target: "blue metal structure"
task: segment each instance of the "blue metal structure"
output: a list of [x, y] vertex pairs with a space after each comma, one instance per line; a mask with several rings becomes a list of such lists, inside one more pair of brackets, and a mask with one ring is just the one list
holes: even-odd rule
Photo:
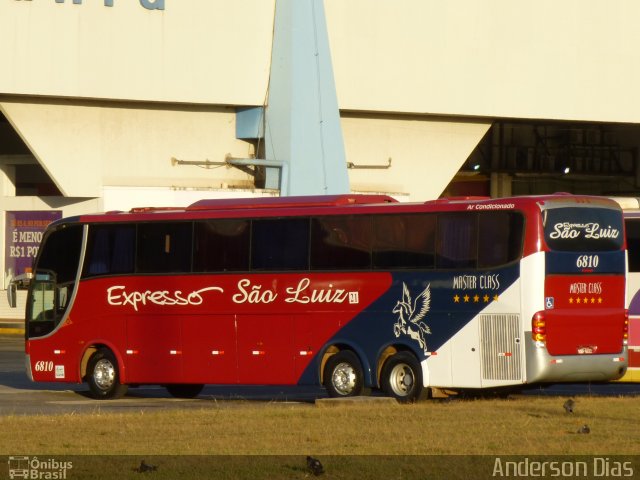
[[[254, 138], [265, 138], [265, 161], [255, 160], [254, 165], [266, 165], [266, 188], [279, 188], [281, 196], [296, 195], [314, 195], [350, 193], [347, 167], [325, 18], [323, 0], [276, 0], [276, 5], [271, 67], [267, 104], [265, 109], [248, 109], [237, 112], [237, 138], [247, 138], [247, 129], [255, 132]], [[264, 125], [259, 125], [259, 120], [264, 120]]]

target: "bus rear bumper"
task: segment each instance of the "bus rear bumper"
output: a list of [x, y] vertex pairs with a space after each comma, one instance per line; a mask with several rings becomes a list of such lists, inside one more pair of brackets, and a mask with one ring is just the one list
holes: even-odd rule
[[626, 372], [628, 365], [628, 353], [626, 345], [619, 354], [610, 354], [580, 355], [550, 356], [544, 346], [537, 346], [531, 343], [526, 346], [527, 363], [526, 383], [550, 383], [583, 382], [591, 381], [596, 382], [616, 380], [622, 377]]

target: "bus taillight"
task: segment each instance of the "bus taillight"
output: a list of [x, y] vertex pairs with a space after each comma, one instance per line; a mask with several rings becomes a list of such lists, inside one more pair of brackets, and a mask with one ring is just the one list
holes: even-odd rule
[[537, 343], [544, 344], [546, 341], [546, 324], [544, 312], [538, 312], [533, 315], [532, 321], [532, 336], [533, 340]]
[[629, 310], [625, 308], [625, 314], [623, 332], [623, 345], [628, 345], [629, 327]]

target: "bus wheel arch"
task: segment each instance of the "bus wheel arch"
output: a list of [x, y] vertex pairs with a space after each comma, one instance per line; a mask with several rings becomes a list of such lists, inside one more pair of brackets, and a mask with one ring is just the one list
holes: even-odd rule
[[97, 351], [101, 349], [106, 349], [112, 352], [118, 364], [120, 376], [120, 380], [124, 383], [128, 383], [126, 377], [126, 370], [124, 362], [125, 360], [116, 348], [108, 342], [95, 341], [89, 342], [89, 346], [87, 346], [82, 354], [80, 362], [80, 378], [84, 381], [86, 381], [87, 369], [88, 363], [92, 355]]
[[319, 371], [320, 380], [320, 384], [324, 384], [324, 376], [326, 364], [330, 357], [341, 351], [340, 347], [336, 345], [332, 345], [327, 348], [322, 356]]
[[376, 384], [379, 388], [381, 385], [380, 381], [382, 369], [387, 359], [392, 356], [396, 354], [401, 348], [397, 346], [393, 345], [389, 345], [379, 355], [376, 367], [376, 376], [375, 378]]
[[96, 399], [115, 399], [120, 398], [125, 395], [128, 385], [121, 383], [121, 364], [112, 350], [105, 346], [93, 346], [87, 349], [87, 353], [91, 352], [86, 363], [84, 378], [89, 386], [91, 396]]
[[358, 396], [367, 393], [365, 387], [365, 376], [363, 366], [359, 356], [356, 352], [348, 348], [341, 349], [337, 346], [330, 346], [323, 356], [321, 372], [322, 376], [322, 383], [325, 387], [330, 397], [336, 397], [340, 398], [345, 397]]
[[80, 379], [86, 380], [87, 371], [87, 367], [89, 360], [94, 353], [100, 348], [105, 347], [102, 345], [92, 345], [85, 350], [82, 356], [80, 363]]

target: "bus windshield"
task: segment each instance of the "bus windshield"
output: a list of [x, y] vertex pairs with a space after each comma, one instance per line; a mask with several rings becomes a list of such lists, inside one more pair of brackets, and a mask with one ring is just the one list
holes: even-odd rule
[[624, 242], [622, 220], [619, 211], [607, 208], [563, 207], [544, 210], [543, 220], [546, 244], [553, 250], [558, 251], [582, 252], [601, 251], [615, 251], [621, 249]]
[[76, 274], [80, 258], [82, 239], [82, 226], [71, 226], [63, 229], [54, 230], [44, 239], [37, 264], [38, 266], [31, 286], [30, 301], [27, 306], [28, 337], [39, 337], [51, 333], [59, 324], [63, 318], [68, 306], [75, 287]]

